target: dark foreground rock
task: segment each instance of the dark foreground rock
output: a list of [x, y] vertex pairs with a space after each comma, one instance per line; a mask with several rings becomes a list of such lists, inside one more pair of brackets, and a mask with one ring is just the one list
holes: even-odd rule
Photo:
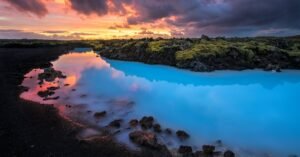
[[178, 150], [178, 153], [185, 155], [191, 155], [193, 151], [191, 146], [180, 146]]
[[157, 142], [157, 138], [155, 134], [151, 132], [143, 131], [133, 131], [135, 132], [131, 132], [129, 135], [130, 140], [134, 143], [139, 145], [142, 146], [153, 148], [158, 148], [159, 146]]
[[[0, 69], [1, 73], [0, 78], [1, 93], [0, 104], [0, 151], [1, 157], [11, 157], [15, 156], [22, 157], [31, 157], [35, 156], [46, 157], [54, 156], [73, 157], [80, 157], [84, 156], [89, 157], [99, 156], [120, 157], [142, 156], [130, 151], [111, 140], [106, 140], [100, 139], [95, 141], [85, 142], [80, 142], [76, 139], [76, 135], [81, 129], [81, 128], [60, 117], [57, 110], [53, 107], [23, 100], [19, 98], [20, 93], [24, 90], [19, 86], [22, 82], [26, 73], [35, 68], [45, 68], [51, 66], [50, 62], [58, 58], [58, 56], [67, 52], [65, 48], [52, 48], [18, 49], [10, 48], [6, 49], [0, 48]], [[144, 153], [143, 156], [151, 156], [149, 153]]]
[[181, 140], [185, 140], [190, 137], [189, 134], [188, 135], [185, 131], [179, 130], [176, 132], [177, 137]]
[[129, 123], [131, 127], [137, 127], [139, 123], [138, 120], [134, 119], [132, 119], [132, 121], [131, 119]]
[[94, 113], [94, 117], [97, 118], [101, 118], [106, 116], [107, 112], [105, 111], [100, 111], [102, 112], [98, 112]]
[[232, 151], [228, 150], [224, 152], [224, 157], [235, 157], [235, 155]]
[[152, 128], [154, 120], [155, 119], [151, 116], [148, 117], [146, 116], [142, 118], [139, 122], [143, 130], [144, 129], [148, 129]]
[[202, 151], [204, 155], [213, 155], [215, 150], [215, 146], [209, 145], [203, 145], [202, 147]]

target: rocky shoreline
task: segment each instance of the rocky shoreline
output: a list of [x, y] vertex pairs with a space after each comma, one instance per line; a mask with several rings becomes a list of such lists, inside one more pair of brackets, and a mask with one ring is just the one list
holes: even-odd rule
[[[113, 139], [115, 135], [122, 133], [124, 130], [129, 131], [128, 135], [128, 139], [137, 146], [142, 149], [143, 156], [159, 156], [170, 157], [174, 156], [195, 157], [213, 157], [215, 156], [234, 157], [235, 153], [230, 150], [218, 151], [214, 145], [204, 145], [195, 150], [194, 151], [195, 147], [187, 145], [182, 144], [175, 150], [170, 150], [166, 144], [166, 142], [162, 140], [158, 140], [158, 136], [163, 134], [167, 136], [166, 138], [176, 138], [180, 141], [183, 142], [192, 137], [188, 133], [183, 130], [178, 130], [174, 131], [170, 128], [165, 128], [159, 124], [159, 122], [155, 120], [155, 118], [151, 116], [145, 116], [140, 119], [132, 119], [127, 122], [123, 119], [115, 119], [108, 123], [108, 125], [100, 129], [102, 131], [101, 135], [94, 135], [92, 139], [100, 139], [109, 137], [109, 138]], [[54, 83], [55, 80], [60, 79], [65, 79], [67, 76], [64, 75], [62, 71], [57, 71], [51, 67], [43, 69], [43, 72], [38, 74], [39, 83], [36, 85], [43, 86], [44, 82]], [[54, 86], [52, 87], [48, 87], [46, 90], [40, 91], [36, 94], [44, 100], [42, 101], [55, 100], [60, 98], [55, 98], [50, 97], [55, 94], [55, 91], [59, 89], [65, 87]], [[108, 116], [107, 111], [101, 111], [93, 113], [95, 119], [99, 120], [104, 118]], [[82, 138], [81, 140], [85, 141], [86, 139], [90, 142], [91, 138]], [[68, 109], [72, 109], [72, 105], [65, 105]], [[22, 87], [26, 93], [29, 88], [27, 87]], [[125, 103], [134, 104], [134, 102], [123, 102]], [[82, 95], [81, 97], [82, 99], [88, 95]], [[90, 113], [93, 111], [88, 111], [86, 112]], [[218, 142], [220, 145], [221, 141]]]
[[[163, 40], [165, 39], [144, 41], [142, 42], [144, 43], [137, 46], [137, 43], [142, 41], [132, 41], [134, 43], [129, 46], [114, 46], [116, 47], [108, 46], [98, 51], [101, 56], [111, 59], [130, 61], [136, 61], [151, 64], [160, 64], [173, 66], [179, 68], [202, 72], [210, 72], [216, 70], [235, 70], [258, 69], [262, 69], [268, 71], [274, 71], [279, 72], [283, 69], [300, 69], [300, 55], [291, 55], [289, 51], [289, 45], [300, 45], [298, 40], [296, 41], [291, 41], [283, 39], [267, 39], [263, 42], [269, 43], [274, 42], [273, 44], [267, 44], [260, 47], [259, 43], [260, 41], [256, 39], [244, 39], [230, 40], [202, 38], [193, 40], [185, 39]], [[165, 41], [165, 43], [156, 45], [160, 50], [156, 52], [150, 48], [149, 49], [151, 42], [161, 42]], [[216, 45], [222, 43], [219, 47], [215, 48], [214, 46], [202, 47], [208, 45]], [[194, 48], [189, 45], [195, 45]]]

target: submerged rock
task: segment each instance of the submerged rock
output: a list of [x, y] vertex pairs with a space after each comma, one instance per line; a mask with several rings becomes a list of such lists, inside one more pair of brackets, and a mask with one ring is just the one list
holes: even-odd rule
[[120, 128], [121, 126], [121, 124], [123, 120], [122, 119], [119, 119], [115, 120], [109, 123], [110, 128], [111, 127]]
[[192, 147], [190, 146], [180, 146], [178, 150], [178, 153], [185, 155], [192, 154]]
[[166, 128], [168, 129], [165, 129], [165, 132], [170, 135], [172, 134], [172, 130], [170, 128]]
[[60, 88], [59, 86], [55, 87], [49, 87], [46, 89], [51, 90], [53, 91], [56, 90]]
[[138, 120], [134, 119], [132, 119], [132, 121], [131, 119], [129, 123], [131, 127], [136, 127], [138, 124], [139, 123]]
[[153, 127], [154, 131], [158, 133], [159, 133], [163, 130], [161, 130], [161, 126], [158, 124], [154, 124]]
[[228, 150], [224, 152], [224, 157], [235, 157], [235, 155], [232, 151]]
[[151, 132], [143, 131], [134, 131], [129, 134], [129, 137], [132, 142], [141, 146], [149, 147], [154, 148], [158, 148], [159, 146], [157, 142], [157, 138], [155, 134]]
[[101, 111], [103, 112], [96, 112], [94, 115], [95, 118], [101, 118], [105, 116], [106, 116], [107, 112], [105, 111]]
[[139, 122], [143, 130], [144, 128], [145, 130], [148, 129], [152, 128], [154, 120], [155, 119], [151, 116], [147, 117], [148, 116], [144, 116]]
[[185, 139], [189, 138], [189, 133], [188, 135], [185, 131], [179, 130], [176, 132], [177, 137], [181, 140], [185, 140]]
[[215, 150], [215, 146], [209, 145], [204, 145], [202, 146], [203, 154], [206, 155], [213, 155]]
[[50, 96], [56, 93], [50, 90], [46, 90], [44, 91], [40, 91], [36, 94], [39, 94], [37, 95], [43, 98]]
[[54, 97], [47, 97], [43, 99], [44, 101], [51, 100], [56, 100], [60, 98], [61, 97], [58, 96]]

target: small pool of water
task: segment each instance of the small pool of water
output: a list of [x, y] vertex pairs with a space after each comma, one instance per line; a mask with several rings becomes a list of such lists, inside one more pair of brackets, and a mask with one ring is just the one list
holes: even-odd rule
[[[106, 126], [111, 120], [121, 118], [128, 121], [133, 118], [139, 118], [152, 115], [163, 128], [182, 129], [190, 134], [191, 138], [182, 144], [188, 144], [200, 149], [202, 144], [212, 144], [217, 140], [222, 140], [224, 147], [231, 149], [242, 156], [287, 156], [293, 154], [300, 155], [300, 71], [286, 70], [281, 73], [265, 72], [260, 70], [240, 71], [219, 71], [207, 73], [199, 73], [177, 69], [172, 67], [156, 65], [149, 65], [141, 63], [110, 60], [99, 57], [93, 52], [85, 53], [72, 53], [60, 56], [58, 60], [53, 62], [53, 67], [67, 75], [67, 79], [58, 79], [54, 82], [48, 82], [41, 86], [38, 85], [37, 75], [44, 70], [34, 69], [26, 75], [23, 85], [29, 87], [29, 91], [22, 93], [21, 98], [46, 104], [54, 104], [59, 110], [62, 115], [74, 121], [93, 126]], [[61, 97], [56, 100], [43, 101], [37, 94], [38, 91], [44, 90], [51, 86], [61, 86], [54, 95]], [[167, 141], [169, 147], [176, 147], [182, 143], [171, 138], [161, 135], [161, 140]], [[107, 118], [99, 120], [94, 117], [92, 113], [104, 110], [108, 112]], [[129, 144], [125, 129], [124, 132], [117, 136], [123, 142]], [[65, 107], [71, 105], [72, 108]]]

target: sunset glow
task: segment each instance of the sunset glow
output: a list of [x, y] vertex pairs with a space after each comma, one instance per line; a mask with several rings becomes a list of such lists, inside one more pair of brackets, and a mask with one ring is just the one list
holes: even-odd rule
[[[181, 0], [146, 1], [138, 0], [88, 0], [84, 1], [78, 0], [0, 0], [0, 38], [12, 39], [17, 38], [58, 39], [113, 39], [153, 37], [198, 37], [202, 34], [214, 36], [246, 36], [269, 35], [281, 36], [282, 35], [293, 35], [299, 33], [299, 10], [300, 2], [296, 0], [285, 1], [281, 0], [277, 0], [273, 1], [269, 0], [261, 1], [256, 0], [255, 7], [250, 5], [254, 1], [246, 0], [239, 1], [211, 0], [192, 0], [189, 2]], [[250, 6], [247, 8], [243, 7]]]

